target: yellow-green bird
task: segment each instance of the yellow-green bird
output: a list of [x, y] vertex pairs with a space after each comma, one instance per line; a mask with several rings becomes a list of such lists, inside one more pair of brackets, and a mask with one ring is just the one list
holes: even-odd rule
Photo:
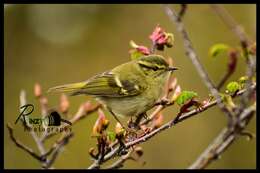
[[147, 56], [143, 56], [137, 59], [120, 65], [111, 70], [95, 76], [85, 81], [77, 83], [63, 85], [54, 87], [49, 89], [49, 92], [70, 92], [74, 95], [84, 94], [93, 96], [103, 104], [107, 107], [107, 108], [115, 117], [119, 121], [116, 115], [123, 116], [135, 116], [141, 118], [145, 113], [147, 111], [152, 108], [163, 92], [163, 89], [171, 71], [178, 69], [170, 66], [163, 57], [159, 55], [149, 55]]

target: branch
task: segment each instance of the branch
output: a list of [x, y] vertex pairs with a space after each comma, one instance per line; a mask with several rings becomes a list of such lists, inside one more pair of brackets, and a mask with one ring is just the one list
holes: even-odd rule
[[[128, 148], [135, 145], [145, 142], [157, 134], [167, 129], [168, 129], [181, 122], [196, 115], [201, 112], [203, 112], [209, 108], [214, 106], [217, 104], [217, 100], [214, 100], [198, 109], [195, 109], [188, 112], [180, 116], [180, 118], [175, 123], [175, 118], [157, 129], [145, 135], [144, 136], [133, 141], [129, 142], [125, 144], [125, 148]], [[119, 153], [121, 149], [120, 146], [118, 146], [116, 147], [104, 156], [104, 158], [101, 163], [97, 163], [95, 160], [94, 163], [87, 169], [91, 169], [99, 167], [100, 165], [101, 164], [112, 158]], [[241, 95], [247, 90], [245, 89], [244, 89], [240, 91], [235, 95], [232, 97], [236, 97]], [[255, 90], [256, 85], [252, 85], [250, 88]]]
[[132, 157], [131, 156], [132, 152], [133, 154], [133, 149], [130, 149], [127, 154], [120, 157], [120, 159], [119, 159], [115, 162], [106, 168], [107, 169], [117, 169], [123, 166], [124, 162], [131, 159], [134, 160], [136, 160]]
[[186, 12], [187, 8], [187, 4], [181, 4], [181, 8], [178, 14], [178, 19], [179, 21], [182, 20], [182, 19]]
[[[69, 141], [69, 139], [74, 135], [71, 133], [67, 135], [64, 135], [52, 145], [52, 146], [47, 153], [44, 147], [43, 142], [36, 134], [33, 130], [30, 130], [30, 133], [35, 141], [40, 152], [40, 156], [35, 153], [32, 149], [22, 143], [14, 137], [13, 132], [13, 128], [9, 125], [11, 124], [7, 124], [7, 127], [9, 131], [10, 137], [12, 140], [16, 145], [18, 147], [22, 149], [28, 153], [34, 158], [38, 160], [42, 163], [42, 168], [46, 168], [44, 169], [50, 168], [52, 164], [53, 164], [64, 145], [66, 145]], [[36, 90], [36, 96], [39, 100], [42, 110], [43, 116], [47, 116], [47, 110], [48, 112], [47, 103], [47, 98], [41, 95], [40, 88], [39, 84]], [[22, 106], [26, 104], [26, 94], [24, 90], [22, 90], [20, 94], [20, 105]], [[25, 128], [32, 128], [32, 126], [31, 125], [26, 123], [27, 122], [23, 122], [24, 129]], [[47, 157], [51, 154], [52, 154], [51, 159], [47, 159]], [[43, 133], [43, 137], [46, 137], [47, 133]]]
[[186, 55], [189, 57], [193, 64], [195, 66], [198, 73], [202, 79], [204, 83], [210, 91], [215, 98], [217, 99], [219, 108], [228, 116], [229, 124], [231, 120], [232, 122], [232, 112], [228, 111], [228, 110], [223, 103], [220, 102], [220, 96], [218, 91], [215, 87], [213, 83], [209, 77], [207, 73], [199, 60], [199, 58], [194, 49], [192, 45], [192, 43], [188, 35], [187, 31], [186, 31], [182, 22], [180, 19], [172, 9], [167, 5], [165, 5], [165, 11], [168, 16], [172, 22], [176, 24], [177, 29], [181, 34], [183, 38]]
[[[34, 140], [37, 145], [38, 148], [42, 156], [43, 155], [46, 153], [46, 152], [43, 144], [39, 138], [33, 130], [30, 130], [30, 133]], [[27, 102], [26, 99], [26, 93], [23, 89], [20, 93], [20, 107], [24, 106], [24, 104], [25, 106]], [[30, 127], [28, 128], [31, 128], [31, 125], [26, 123], [27, 122], [23, 122], [24, 127], [26, 128]]]
[[[190, 169], [202, 169], [208, 166], [210, 163], [219, 158], [222, 153], [236, 140], [238, 136], [246, 126], [251, 118], [253, 114], [255, 111], [255, 106], [250, 106], [242, 112], [240, 117], [236, 124], [234, 124], [233, 128], [227, 128], [223, 129], [213, 142], [213, 143], [208, 146], [208, 147], [199, 157], [189, 168]], [[247, 120], [244, 124], [240, 124], [245, 120]]]
[[53, 164], [56, 159], [58, 155], [61, 151], [64, 146], [68, 143], [70, 138], [73, 137], [73, 136], [75, 134], [71, 133], [69, 134], [62, 138], [63, 139], [55, 143], [49, 151], [48, 154], [52, 152], [53, 152], [51, 159], [48, 161], [47, 162], [44, 168], [50, 168], [52, 164]]
[[33, 151], [34, 150], [30, 148], [15, 138], [13, 133], [13, 129], [9, 123], [8, 122], [7, 126], [11, 140], [15, 143], [18, 148], [20, 148], [31, 155], [34, 158], [40, 161], [40, 162], [44, 162], [45, 160], [44, 161], [43, 157], [40, 156]]
[[218, 4], [213, 4], [215, 5], [211, 5], [211, 6], [214, 11], [222, 20], [233, 32], [239, 39], [243, 47], [245, 43], [246, 45], [250, 42], [251, 42], [250, 38], [248, 37], [244, 31], [243, 27], [240, 26], [235, 20], [228, 12], [224, 7]]
[[[186, 50], [186, 53], [193, 63], [204, 82], [213, 95], [217, 100], [218, 105], [224, 113], [225, 112], [228, 116], [229, 120], [228, 125], [213, 143], [190, 168], [204, 168], [230, 145], [234, 140], [237, 133], [236, 131], [240, 132], [245, 126], [242, 127], [238, 126], [242, 122], [237, 119], [242, 111], [246, 113], [248, 109], [244, 110], [246, 101], [250, 98], [244, 95], [250, 95], [255, 90], [251, 90], [252, 81], [251, 83], [247, 82], [246, 88], [248, 88], [243, 94], [242, 98], [243, 102], [243, 106], [240, 106], [240, 112], [236, 111], [229, 111], [224, 104], [220, 102], [218, 90], [214, 86], [200, 62], [193, 48], [190, 40], [181, 20], [180, 20], [173, 10], [172, 10], [167, 6], [165, 6], [166, 13], [170, 18], [176, 25], [178, 30], [182, 35], [184, 42], [184, 46]], [[247, 56], [247, 39], [244, 33], [240, 31], [238, 26], [233, 20], [226, 11], [227, 20], [226, 18], [227, 24], [231, 24], [232, 28], [235, 27], [237, 28], [233, 31], [239, 36], [242, 46], [245, 55]], [[253, 111], [249, 111], [248, 114], [251, 115], [253, 114]], [[225, 81], [229, 74], [222, 80]], [[253, 71], [251, 67], [251, 77], [252, 75]], [[220, 88], [224, 82], [219, 84]], [[219, 11], [220, 7], [217, 6]], [[251, 79], [247, 81], [251, 81]]]
[[[254, 74], [256, 66], [255, 61], [252, 57], [248, 54], [247, 49], [249, 43], [252, 43], [252, 41], [244, 31], [243, 27], [236, 22], [235, 20], [228, 12], [223, 6], [216, 4], [212, 5], [211, 6], [214, 11], [221, 19], [233, 32], [238, 38], [239, 39], [244, 52], [244, 56], [246, 57], [248, 68], [247, 66], [246, 74], [249, 78], [249, 79], [246, 84], [246, 87], [252, 85], [251, 79]], [[240, 111], [241, 112], [246, 106], [247, 101], [248, 103], [248, 99], [252, 93], [252, 91], [248, 90], [249, 91], [245, 92], [241, 100], [241, 104], [239, 109]]]

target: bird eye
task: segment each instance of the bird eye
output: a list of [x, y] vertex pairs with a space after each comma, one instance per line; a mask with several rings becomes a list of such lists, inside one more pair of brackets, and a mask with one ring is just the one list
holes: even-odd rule
[[156, 67], [153, 67], [152, 70], [154, 71], [156, 71], [160, 68]]

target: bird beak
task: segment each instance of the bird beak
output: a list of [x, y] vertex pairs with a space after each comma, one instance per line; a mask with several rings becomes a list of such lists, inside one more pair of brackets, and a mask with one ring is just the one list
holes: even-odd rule
[[169, 68], [166, 70], [170, 71], [174, 71], [179, 69], [175, 67], [168, 67]]

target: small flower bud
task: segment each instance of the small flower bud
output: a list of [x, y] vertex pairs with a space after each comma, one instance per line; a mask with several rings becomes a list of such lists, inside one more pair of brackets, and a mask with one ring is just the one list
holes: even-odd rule
[[171, 102], [177, 101], [176, 100], [181, 93], [181, 89], [180, 85], [178, 85], [175, 90], [173, 95], [171, 99]]
[[121, 125], [119, 122], [117, 122], [115, 128], [115, 132], [118, 138], [119, 137], [120, 137], [124, 135], [125, 131], [125, 130]]
[[171, 77], [169, 82], [169, 86], [168, 86], [170, 91], [171, 91], [176, 87], [177, 83], [177, 78], [175, 77]]
[[34, 87], [34, 94], [36, 98], [38, 98], [42, 96], [42, 91], [41, 87], [39, 83], [36, 83]]
[[161, 112], [159, 113], [154, 117], [153, 122], [153, 126], [155, 129], [161, 127], [161, 126], [163, 123], [163, 116]]
[[92, 158], [97, 159], [97, 154], [95, 150], [96, 149], [92, 147], [89, 149], [89, 153]]
[[235, 68], [236, 68], [237, 60], [238, 53], [235, 49], [231, 49], [228, 54], [229, 58], [228, 68], [229, 72], [234, 72]]
[[83, 103], [83, 105], [85, 112], [87, 112], [91, 109], [92, 105], [91, 105], [90, 101], [86, 101], [88, 102]]
[[253, 43], [253, 44], [249, 46], [249, 53], [253, 55], [256, 55], [256, 42]]
[[153, 32], [149, 37], [158, 50], [164, 50], [164, 46], [171, 47], [173, 46], [174, 36], [172, 33], [167, 33], [158, 25], [157, 25]]
[[107, 129], [107, 128], [109, 124], [109, 120], [105, 119], [104, 119], [102, 124], [102, 128], [103, 130]]
[[70, 104], [68, 98], [65, 94], [62, 94], [60, 98], [60, 103], [59, 107], [61, 112], [63, 113], [67, 113], [69, 109]]
[[47, 107], [48, 101], [49, 100], [45, 97], [42, 97], [40, 100], [42, 105], [46, 107]]
[[98, 109], [98, 119], [97, 119], [93, 128], [93, 133], [94, 135], [99, 134], [101, 134], [102, 131], [107, 128], [107, 127], [109, 123], [109, 122], [106, 118], [104, 112], [100, 109]]
[[129, 53], [131, 54], [136, 53], [136, 51], [144, 55], [148, 55], [151, 54], [150, 50], [146, 47], [141, 45], [137, 45], [132, 39], [130, 42], [130, 46], [135, 49], [131, 49]]

